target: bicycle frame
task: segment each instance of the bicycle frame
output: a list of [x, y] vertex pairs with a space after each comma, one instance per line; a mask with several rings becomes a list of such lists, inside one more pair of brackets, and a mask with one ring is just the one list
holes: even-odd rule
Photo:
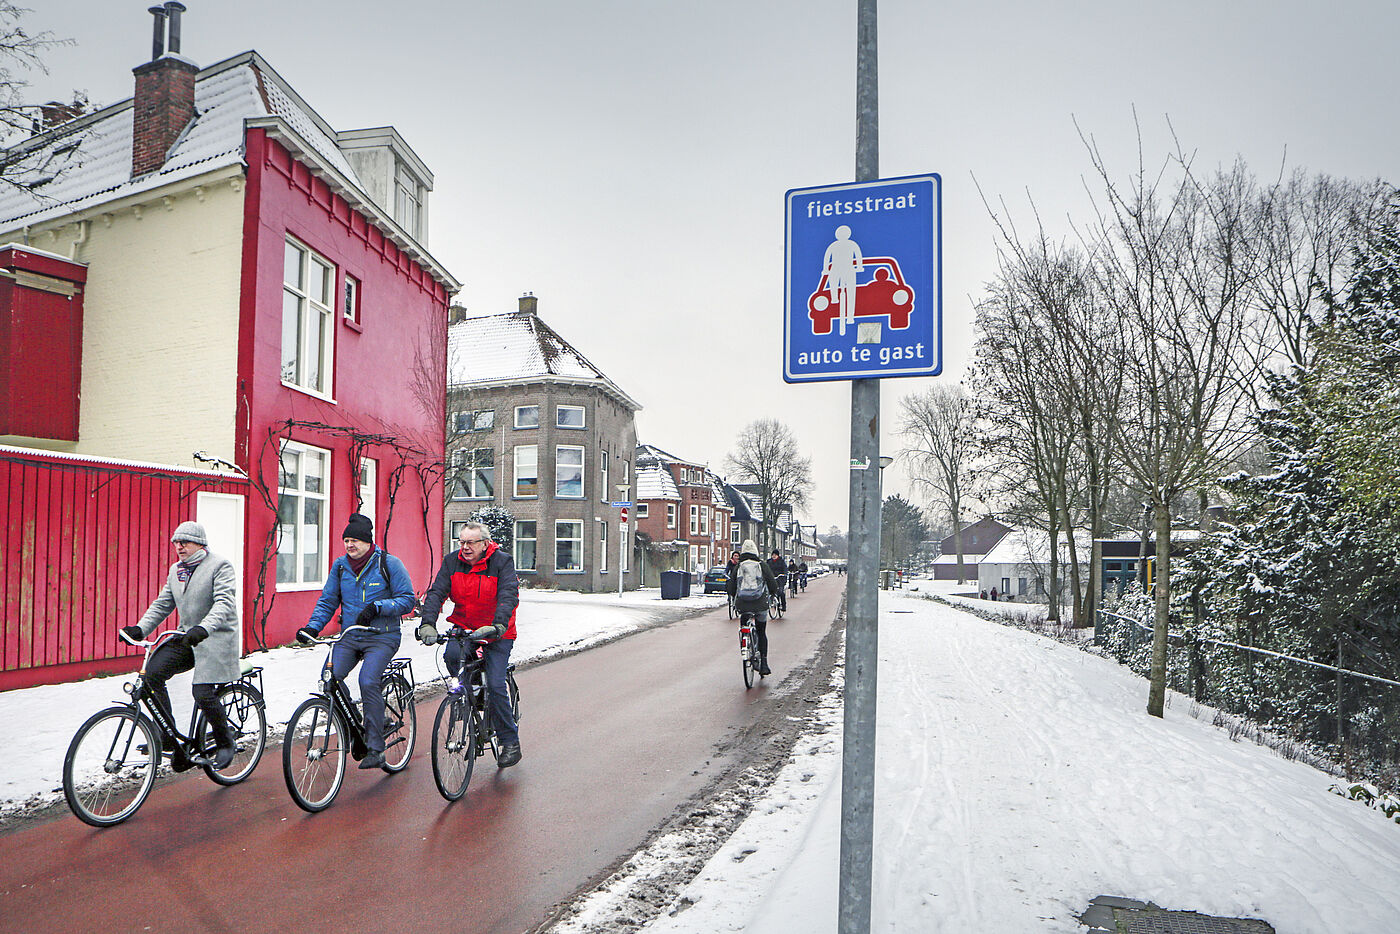
[[[186, 759], [192, 759], [194, 738], [179, 731], [175, 726], [172, 715], [168, 714], [155, 700], [146, 686], [146, 668], [156, 649], [181, 634], [178, 630], [171, 629], [161, 633], [153, 640], [134, 641], [122, 634], [121, 638], [129, 644], [146, 648], [146, 654], [135, 681], [124, 684], [123, 689], [130, 697], [128, 704], [139, 713], [143, 710], [147, 713], [161, 735], [174, 741], [184, 753]], [[191, 712], [190, 731], [192, 732], [199, 713], [197, 708]]]
[[[332, 664], [332, 653], [328, 652], [322, 667], [319, 682], [322, 690], [310, 692], [312, 697], [324, 697], [342, 716], [351, 734], [351, 738], [358, 748], [363, 748], [367, 739], [362, 712], [351, 696], [343, 680], [334, 675]], [[407, 658], [393, 658], [381, 673], [381, 684], [387, 684], [393, 674], [402, 673], [408, 682], [411, 692], [416, 686], [411, 667], [411, 660]], [[352, 626], [344, 629], [334, 637], [315, 640], [315, 644], [334, 646], [347, 632], [357, 628], [369, 628]]]

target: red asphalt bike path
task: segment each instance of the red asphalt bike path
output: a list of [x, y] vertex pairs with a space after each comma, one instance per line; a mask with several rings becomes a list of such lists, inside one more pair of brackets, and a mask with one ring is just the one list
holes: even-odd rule
[[734, 764], [723, 742], [759, 719], [789, 670], [809, 661], [837, 615], [846, 578], [827, 575], [789, 602], [789, 614], [769, 624], [773, 675], [745, 691], [741, 675], [737, 629], [724, 607], [520, 671], [523, 762], [500, 772], [489, 755], [479, 760], [466, 796], [451, 805], [439, 796], [431, 776], [431, 734], [440, 694], [417, 705], [418, 734], [410, 766], [397, 776], [350, 767], [339, 796], [327, 811], [313, 815], [296, 808], [283, 783], [280, 746], [269, 748], [253, 776], [242, 785], [221, 789], [197, 771], [157, 786], [136, 816], [120, 826], [98, 830], [67, 814], [0, 837], [0, 932], [288, 932], [322, 928], [339, 932], [460, 932], [512, 934], [535, 929], [560, 905], [636, 850], [673, 812]]

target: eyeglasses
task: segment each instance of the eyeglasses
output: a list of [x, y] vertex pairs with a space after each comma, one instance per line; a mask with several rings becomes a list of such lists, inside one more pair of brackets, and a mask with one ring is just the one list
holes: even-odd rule
[[460, 540], [460, 544], [463, 546], [483, 544], [484, 539], [470, 539], [468, 540]]

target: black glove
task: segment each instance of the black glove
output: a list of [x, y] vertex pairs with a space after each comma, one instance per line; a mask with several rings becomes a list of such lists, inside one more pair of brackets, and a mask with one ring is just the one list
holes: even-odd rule
[[469, 634], [469, 638], [474, 641], [480, 641], [490, 639], [498, 635], [498, 631], [495, 625], [487, 625], [474, 630]]
[[371, 603], [367, 603], [356, 618], [354, 625], [368, 626], [380, 613], [375, 605], [372, 601]]
[[310, 645], [314, 643], [318, 637], [318, 633], [314, 630], [308, 627], [303, 627], [297, 630], [295, 638], [301, 645]]
[[208, 630], [199, 625], [194, 625], [183, 634], [183, 642], [185, 646], [192, 648], [207, 638], [209, 634]]
[[[119, 632], [134, 642], [143, 641], [145, 637], [141, 628], [136, 625], [130, 625], [121, 628]], [[124, 644], [120, 638], [119, 636], [119, 643]]]
[[423, 622], [417, 627], [416, 634], [419, 641], [425, 645], [435, 645], [439, 640], [439, 635], [434, 624], [427, 622]]

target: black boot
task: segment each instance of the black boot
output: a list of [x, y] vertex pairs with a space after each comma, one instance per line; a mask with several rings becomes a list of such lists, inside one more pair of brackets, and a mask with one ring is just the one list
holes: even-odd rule
[[760, 676], [767, 676], [771, 673], [766, 656], [762, 656], [760, 662], [758, 672]]

